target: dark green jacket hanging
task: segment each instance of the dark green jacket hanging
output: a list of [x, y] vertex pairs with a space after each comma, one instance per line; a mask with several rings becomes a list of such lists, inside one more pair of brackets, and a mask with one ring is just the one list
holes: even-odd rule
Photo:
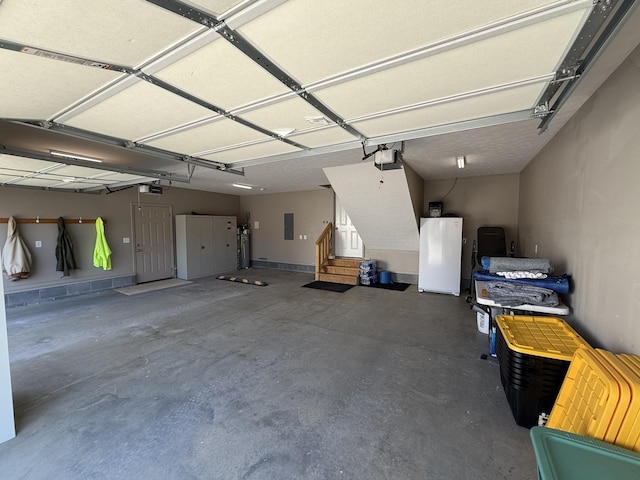
[[58, 227], [58, 234], [56, 250], [56, 254], [57, 264], [56, 271], [64, 271], [63, 276], [70, 276], [69, 270], [78, 268], [73, 254], [73, 244], [69, 235], [66, 229], [66, 226], [63, 218], [59, 217], [57, 221]]

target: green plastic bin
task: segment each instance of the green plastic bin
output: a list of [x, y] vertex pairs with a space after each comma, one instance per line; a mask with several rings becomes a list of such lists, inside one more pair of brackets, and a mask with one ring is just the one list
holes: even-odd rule
[[602, 441], [546, 427], [535, 426], [530, 430], [530, 434], [537, 462], [539, 476], [541, 480], [635, 480], [640, 479], [640, 454]]

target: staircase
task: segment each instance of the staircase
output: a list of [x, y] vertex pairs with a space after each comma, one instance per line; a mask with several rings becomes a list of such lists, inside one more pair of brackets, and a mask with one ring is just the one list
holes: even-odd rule
[[358, 259], [337, 258], [333, 259], [328, 259], [326, 264], [321, 269], [321, 271], [316, 273], [316, 280], [352, 285], [357, 285], [358, 283], [360, 260]]
[[360, 259], [335, 258], [331, 258], [331, 237], [333, 230], [333, 224], [329, 223], [316, 242], [315, 280], [352, 285], [358, 285], [358, 280], [360, 263]]

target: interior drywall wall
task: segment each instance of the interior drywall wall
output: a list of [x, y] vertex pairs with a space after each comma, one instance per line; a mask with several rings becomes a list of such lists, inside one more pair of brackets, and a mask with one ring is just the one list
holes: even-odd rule
[[[164, 189], [163, 195], [139, 194], [136, 187], [110, 194], [95, 195], [14, 188], [0, 188], [0, 217], [33, 218], [57, 218], [61, 216], [68, 218], [95, 218], [100, 215], [105, 221], [105, 235], [112, 252], [112, 270], [104, 271], [93, 266], [93, 251], [95, 244], [95, 224], [67, 224], [67, 229], [74, 243], [74, 255], [80, 268], [72, 271], [70, 276], [62, 278], [61, 272], [56, 272], [55, 250], [58, 230], [56, 224], [18, 224], [18, 230], [33, 256], [32, 273], [28, 279], [13, 281], [4, 280], [6, 294], [84, 281], [90, 281], [134, 274], [134, 234], [132, 230], [131, 205], [136, 203], [172, 205], [174, 214], [198, 213], [220, 215], [239, 215], [241, 197], [172, 187]], [[0, 244], [6, 239], [7, 224], [0, 224]], [[36, 240], [42, 242], [40, 248], [35, 247]], [[124, 243], [124, 238], [129, 238], [130, 243]]]
[[519, 174], [514, 174], [463, 178], [438, 181], [425, 181], [424, 186], [424, 209], [423, 216], [428, 216], [428, 202], [443, 201], [443, 213], [455, 214], [463, 218], [463, 239], [462, 278], [468, 281], [471, 275], [471, 258], [473, 243], [477, 236], [477, 228], [485, 226], [500, 226], [504, 228], [508, 250], [512, 241], [517, 241], [519, 190]]
[[418, 251], [419, 242], [418, 229], [407, 179], [404, 169], [396, 169], [380, 171], [370, 162], [325, 168], [323, 170], [363, 241], [366, 249], [387, 250]]
[[404, 278], [397, 281], [405, 282], [417, 282], [418, 269], [419, 263], [419, 252], [413, 251], [389, 250], [382, 250], [372, 249], [365, 251], [365, 258], [376, 261], [377, 271], [388, 271], [394, 274], [404, 274], [417, 277], [413, 278]]
[[0, 281], [0, 444], [15, 437], [15, 426], [11, 379], [8, 346], [8, 338], [6, 320], [6, 315], [4, 297], [4, 286]]
[[616, 352], [640, 354], [640, 277], [638, 273], [640, 265], [640, 216], [637, 209], [640, 204], [640, 87], [640, 47], [638, 47], [594, 94], [591, 98], [521, 173], [519, 239], [523, 254], [550, 258], [558, 273], [570, 273], [573, 277], [573, 290], [566, 300], [572, 309], [571, 320], [578, 331], [595, 344]]
[[[248, 218], [251, 229], [250, 246], [251, 251], [250, 256], [252, 261], [264, 261], [298, 265], [313, 266], [315, 261], [315, 242], [328, 223], [333, 221], [333, 191], [328, 188], [308, 191], [257, 195], [259, 196], [243, 196], [240, 203], [242, 220]], [[284, 213], [293, 213], [293, 240], [284, 240]]]
[[416, 223], [419, 227], [419, 218], [422, 216], [424, 199], [424, 181], [410, 166], [405, 163], [404, 168], [412, 204], [413, 204], [414, 212], [416, 219]]

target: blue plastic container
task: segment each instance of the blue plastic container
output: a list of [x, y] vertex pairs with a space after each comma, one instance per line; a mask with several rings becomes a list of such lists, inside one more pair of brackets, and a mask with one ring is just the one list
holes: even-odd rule
[[388, 284], [392, 283], [391, 278], [391, 273], [387, 271], [380, 271], [379, 274], [379, 283], [384, 284]]

